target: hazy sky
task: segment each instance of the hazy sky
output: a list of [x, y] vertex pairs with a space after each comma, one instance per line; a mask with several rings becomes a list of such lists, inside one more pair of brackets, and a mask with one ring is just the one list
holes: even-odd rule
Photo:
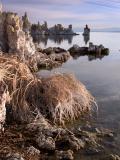
[[93, 28], [105, 28], [110, 27], [108, 28], [115, 27], [120, 27], [120, 0], [2, 0], [4, 10], [14, 11], [20, 13], [18, 14], [23, 15], [25, 11], [27, 11], [31, 21], [33, 22], [37, 22], [38, 20], [42, 23], [45, 19], [48, 23], [50, 26], [56, 23], [61, 23], [65, 25], [71, 24], [72, 23], [74, 27], [81, 27], [85, 25], [86, 23], [92, 27]]

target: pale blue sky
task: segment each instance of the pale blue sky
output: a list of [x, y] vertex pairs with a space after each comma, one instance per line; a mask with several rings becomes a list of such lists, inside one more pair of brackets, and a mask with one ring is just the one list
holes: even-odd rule
[[27, 11], [31, 21], [37, 23], [38, 19], [41, 23], [45, 20], [48, 21], [49, 26], [50, 26], [56, 23], [61, 23], [65, 25], [71, 24], [72, 23], [74, 27], [82, 27], [87, 23], [92, 28], [105, 28], [120, 27], [120, 0], [3, 0], [3, 4], [4, 10], [14, 11], [17, 12], [21, 15], [23, 15], [25, 11]]

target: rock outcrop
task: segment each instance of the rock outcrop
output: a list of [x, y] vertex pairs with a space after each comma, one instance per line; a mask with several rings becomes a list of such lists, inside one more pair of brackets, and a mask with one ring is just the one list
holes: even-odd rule
[[103, 45], [94, 45], [91, 41], [89, 44], [89, 47], [81, 47], [75, 44], [75, 46], [74, 44], [71, 48], [70, 47], [68, 51], [69, 51], [72, 57], [77, 57], [87, 55], [95, 55], [99, 57], [101, 57], [109, 54], [109, 49], [104, 47]]
[[23, 30], [25, 33], [29, 33], [31, 29], [31, 24], [27, 15], [27, 13], [26, 11], [23, 17], [22, 16], [23, 26]]
[[90, 29], [86, 23], [86, 27], [85, 25], [83, 36], [90, 35]]
[[74, 33], [71, 23], [68, 27], [69, 28], [65, 28], [62, 24], [58, 24], [56, 25], [55, 25], [49, 29], [49, 34], [58, 35], [76, 35], [75, 31]]
[[31, 36], [23, 31], [23, 23], [19, 16], [16, 14], [14, 13], [4, 12], [0, 14], [0, 49], [3, 51], [8, 53], [8, 52], [13, 54], [17, 53], [20, 57], [24, 58], [24, 56], [26, 56], [34, 54], [35, 50], [35, 45], [33, 43]]
[[50, 69], [55, 68], [60, 66], [64, 63], [71, 57], [69, 52], [68, 51], [58, 47], [59, 48], [53, 47], [55, 48], [50, 47], [48, 48], [47, 48], [43, 50], [38, 48], [35, 54], [34, 54], [30, 57], [29, 58], [29, 63], [28, 63], [30, 68], [33, 70], [35, 70], [35, 71], [42, 68]]
[[72, 24], [68, 25], [68, 27], [66, 28], [61, 24], [57, 24], [50, 28], [49, 29], [47, 23], [45, 20], [44, 24], [41, 25], [38, 21], [38, 24], [32, 24], [31, 29], [31, 33], [33, 36], [36, 35], [76, 35], [78, 34], [73, 31], [73, 29]]

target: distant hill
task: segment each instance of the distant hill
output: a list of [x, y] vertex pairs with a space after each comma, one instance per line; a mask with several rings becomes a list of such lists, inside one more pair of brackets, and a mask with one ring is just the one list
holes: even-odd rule
[[[120, 32], [120, 28], [103, 28], [101, 29], [91, 29], [92, 32]], [[83, 32], [83, 28], [74, 28], [74, 31], [77, 32]]]

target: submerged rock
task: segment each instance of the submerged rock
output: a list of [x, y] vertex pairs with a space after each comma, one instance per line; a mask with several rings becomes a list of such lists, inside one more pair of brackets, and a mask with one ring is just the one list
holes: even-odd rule
[[112, 154], [111, 154], [107, 156], [106, 156], [100, 160], [120, 160], [120, 156]]
[[5, 160], [24, 160], [24, 159], [20, 154], [16, 153], [14, 154], [9, 154], [11, 155], [8, 154]]
[[34, 147], [32, 146], [31, 146], [27, 148], [27, 153], [31, 155], [37, 155], [35, 154], [39, 155], [40, 153], [40, 151]]
[[53, 138], [51, 137], [46, 137], [45, 135], [41, 134], [39, 134], [38, 137], [36, 137], [35, 141], [38, 146], [40, 149], [49, 150], [55, 150], [55, 142]]
[[104, 151], [97, 148], [91, 147], [90, 147], [88, 148], [87, 148], [85, 153], [90, 156], [91, 155], [97, 155], [102, 153]]
[[73, 135], [70, 135], [67, 133], [65, 134], [59, 138], [58, 143], [57, 141], [57, 146], [61, 148], [61, 149], [65, 149], [66, 148], [78, 151], [79, 150], [84, 148], [85, 147], [85, 143], [82, 139], [78, 138]]
[[73, 151], [72, 150], [64, 151], [58, 151], [57, 149], [56, 154], [56, 156], [57, 160], [73, 160], [74, 159], [73, 155]]

